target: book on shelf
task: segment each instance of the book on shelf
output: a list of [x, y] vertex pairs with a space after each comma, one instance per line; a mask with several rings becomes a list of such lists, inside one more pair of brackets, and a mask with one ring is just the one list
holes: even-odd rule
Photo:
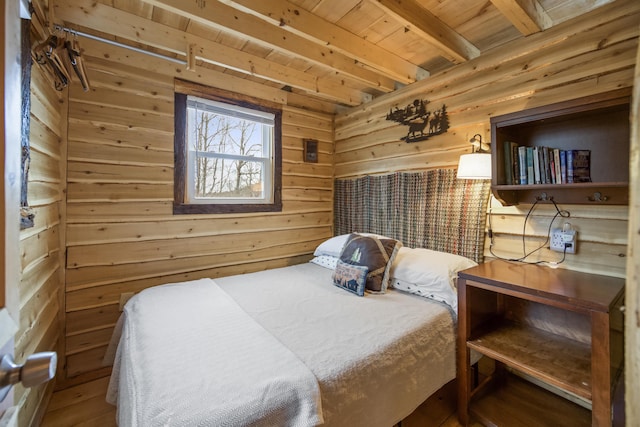
[[551, 174], [549, 165], [550, 165], [549, 151], [549, 147], [542, 147], [543, 152], [543, 156], [544, 178], [544, 183], [547, 184], [552, 183], [551, 178]]
[[574, 150], [566, 150], [567, 173], [567, 183], [574, 183], [573, 177], [574, 175], [574, 170], [573, 168], [574, 162], [573, 158]]
[[562, 184], [563, 182], [561, 178], [561, 173], [560, 154], [560, 150], [556, 148], [557, 149], [553, 149], [555, 170], [556, 184]]
[[519, 165], [519, 148], [516, 142], [511, 142], [512, 153], [512, 157], [513, 163], [511, 171], [512, 175], [512, 184], [519, 184], [519, 178], [520, 174]]
[[534, 172], [533, 151], [533, 147], [526, 147], [526, 151], [527, 171], [527, 184], [534, 184]]
[[567, 183], [567, 171], [566, 154], [566, 150], [560, 150], [560, 155], [561, 175], [562, 183]]
[[527, 185], [527, 155], [525, 146], [518, 146], [518, 153], [519, 175], [519, 179], [518, 183], [521, 185]]
[[563, 150], [555, 148], [536, 146], [523, 146], [511, 141], [503, 143], [504, 155], [505, 183], [509, 185], [556, 184], [578, 183], [591, 182], [590, 170], [591, 150]]
[[534, 183], [537, 184], [541, 184], [540, 166], [539, 155], [539, 147], [533, 147], [533, 153], [534, 175]]
[[[572, 152], [572, 182], [576, 183], [580, 183], [591, 182], [590, 171], [590, 150], [568, 150]], [[567, 178], [569, 179], [569, 175]]]
[[511, 185], [515, 183], [514, 176], [514, 171], [513, 164], [518, 160], [513, 157], [513, 147], [518, 145], [515, 142], [505, 141], [503, 145], [504, 153], [504, 164], [505, 182], [507, 185]]

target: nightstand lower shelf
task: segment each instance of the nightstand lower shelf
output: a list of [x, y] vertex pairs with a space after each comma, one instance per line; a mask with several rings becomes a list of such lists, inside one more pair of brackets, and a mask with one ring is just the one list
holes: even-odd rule
[[529, 427], [574, 427], [591, 426], [591, 411], [539, 387], [512, 374], [508, 374], [502, 383], [488, 386], [492, 388], [490, 393], [483, 391], [470, 402], [469, 411], [476, 419], [486, 425], [492, 426]]
[[589, 345], [531, 327], [506, 322], [495, 329], [467, 343], [468, 347], [506, 365], [591, 401], [591, 350]]

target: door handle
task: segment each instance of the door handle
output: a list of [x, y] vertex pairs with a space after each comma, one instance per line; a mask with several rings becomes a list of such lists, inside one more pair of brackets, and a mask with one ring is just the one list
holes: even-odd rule
[[22, 365], [15, 364], [12, 354], [4, 354], [0, 360], [0, 403], [4, 399], [13, 385], [20, 383], [27, 388], [32, 387], [52, 379], [55, 375], [57, 364], [57, 352], [40, 352], [29, 356]]

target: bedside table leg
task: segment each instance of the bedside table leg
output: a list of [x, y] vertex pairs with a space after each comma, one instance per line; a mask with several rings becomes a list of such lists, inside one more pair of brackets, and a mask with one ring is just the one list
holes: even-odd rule
[[609, 313], [593, 312], [591, 317], [592, 327], [592, 355], [591, 359], [592, 383], [592, 426], [596, 427], [611, 426], [612, 420], [611, 403], [612, 405], [611, 384], [610, 350], [609, 329]]
[[470, 354], [469, 350], [466, 343], [470, 332], [470, 322], [467, 307], [467, 292], [466, 281], [463, 279], [458, 279], [458, 325], [457, 348], [457, 371], [458, 393], [458, 417], [459, 421], [463, 426], [467, 426], [469, 422], [468, 404], [471, 391]]

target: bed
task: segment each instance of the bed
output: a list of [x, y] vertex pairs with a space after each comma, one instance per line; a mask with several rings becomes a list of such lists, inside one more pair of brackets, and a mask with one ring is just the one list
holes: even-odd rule
[[424, 248], [403, 246], [401, 240], [379, 234], [343, 233], [320, 244], [309, 263], [248, 274], [163, 285], [144, 290], [127, 302], [112, 341], [114, 367], [106, 400], [117, 405], [119, 426], [345, 426], [390, 427], [405, 418], [433, 393], [455, 377], [455, 327], [457, 302], [455, 280], [457, 271], [477, 264], [465, 256]]

